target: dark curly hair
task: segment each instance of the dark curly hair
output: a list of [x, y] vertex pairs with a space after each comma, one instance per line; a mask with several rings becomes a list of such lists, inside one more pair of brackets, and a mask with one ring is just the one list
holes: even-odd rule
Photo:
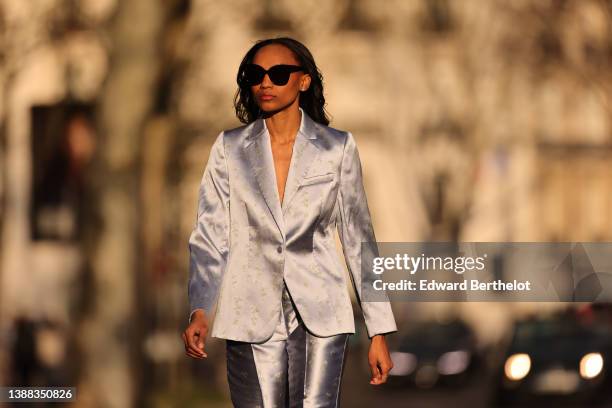
[[234, 98], [234, 104], [236, 115], [241, 122], [247, 124], [252, 122], [261, 116], [261, 112], [248, 86], [242, 87], [238, 80], [242, 71], [244, 66], [252, 62], [258, 50], [267, 45], [272, 44], [279, 44], [284, 46], [291, 50], [304, 68], [304, 72], [311, 75], [311, 82], [309, 87], [306, 91], [302, 91], [299, 98], [299, 106], [315, 121], [325, 125], [329, 125], [329, 119], [325, 111], [325, 99], [323, 93], [323, 77], [316, 65], [313, 57], [309, 50], [301, 43], [294, 39], [287, 37], [276, 37], [257, 41], [245, 55], [239, 67], [236, 79], [239, 86]]

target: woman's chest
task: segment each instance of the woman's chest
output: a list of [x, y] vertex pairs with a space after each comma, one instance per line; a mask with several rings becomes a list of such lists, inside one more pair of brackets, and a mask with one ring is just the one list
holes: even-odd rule
[[285, 188], [292, 160], [294, 141], [287, 143], [281, 143], [271, 142], [271, 152], [274, 170], [275, 180], [279, 198], [281, 203], [283, 201], [285, 190]]

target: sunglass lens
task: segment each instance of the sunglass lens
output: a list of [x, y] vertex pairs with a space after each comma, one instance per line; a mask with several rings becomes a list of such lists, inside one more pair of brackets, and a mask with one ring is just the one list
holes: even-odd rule
[[253, 86], [261, 83], [265, 74], [265, 70], [261, 67], [254, 64], [250, 64], [245, 66], [243, 74], [243, 80], [245, 85]]
[[291, 71], [288, 67], [284, 66], [273, 66], [268, 72], [269, 76], [271, 80], [275, 85], [281, 86], [287, 84], [291, 73]]

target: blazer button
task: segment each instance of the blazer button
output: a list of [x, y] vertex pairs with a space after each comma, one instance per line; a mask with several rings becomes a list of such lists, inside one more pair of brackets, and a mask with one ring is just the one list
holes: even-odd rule
[[280, 253], [282, 252], [282, 247], [280, 246], [277, 247], [277, 252]]

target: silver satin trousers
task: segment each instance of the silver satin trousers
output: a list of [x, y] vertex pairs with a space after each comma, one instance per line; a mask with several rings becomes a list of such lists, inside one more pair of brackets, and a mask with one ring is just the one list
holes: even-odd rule
[[227, 375], [232, 403], [236, 408], [339, 407], [340, 388], [349, 335], [345, 333], [327, 337], [318, 337], [307, 331], [296, 309], [285, 284], [282, 297], [281, 317], [272, 336], [263, 343], [255, 343], [226, 340], [227, 366]]

